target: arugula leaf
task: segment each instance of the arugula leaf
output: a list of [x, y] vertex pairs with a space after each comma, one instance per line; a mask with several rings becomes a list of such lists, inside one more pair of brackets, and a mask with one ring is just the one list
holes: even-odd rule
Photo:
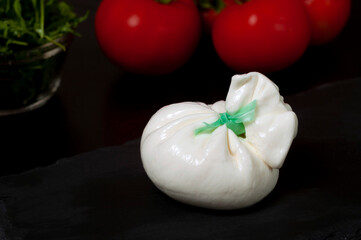
[[78, 35], [75, 30], [78, 25], [79, 24], [87, 19], [89, 12], [88, 12], [82, 16], [78, 17], [69, 4], [64, 1], [56, 0], [0, 0], [0, 55], [7, 55], [16, 51], [39, 46], [48, 42], [55, 42], [56, 39], [68, 33]]
[[20, 0], [15, 0], [13, 4], [14, 11], [16, 15], [17, 16], [20, 23], [21, 27], [26, 28], [25, 20], [23, 18], [21, 14], [22, 9], [21, 7]]

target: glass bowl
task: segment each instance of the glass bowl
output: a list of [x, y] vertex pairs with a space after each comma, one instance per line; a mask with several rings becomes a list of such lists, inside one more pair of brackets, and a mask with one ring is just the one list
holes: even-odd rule
[[[54, 43], [48, 43], [32, 49], [16, 52], [10, 55], [4, 56], [0, 55], [0, 116], [9, 115], [29, 111], [38, 108], [46, 103], [54, 94], [60, 85], [61, 79], [61, 72], [66, 56], [66, 51], [58, 45]], [[55, 40], [63, 46], [68, 47], [73, 37], [69, 34]]]

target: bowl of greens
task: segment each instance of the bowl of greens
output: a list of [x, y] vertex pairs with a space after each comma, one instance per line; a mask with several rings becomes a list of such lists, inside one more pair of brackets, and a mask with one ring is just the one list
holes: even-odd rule
[[83, 22], [87, 17], [88, 13], [82, 16], [78, 17], [69, 4], [63, 1], [55, 0], [0, 0], [0, 116], [23, 112], [35, 109], [43, 105], [52, 97], [59, 87], [61, 80], [61, 70], [66, 57], [67, 50], [74, 36], [78, 36], [75, 30], [79, 23]]

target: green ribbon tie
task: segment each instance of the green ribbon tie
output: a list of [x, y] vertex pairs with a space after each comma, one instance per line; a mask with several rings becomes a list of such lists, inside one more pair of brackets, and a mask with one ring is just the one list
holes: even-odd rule
[[246, 132], [245, 129], [244, 123], [253, 121], [255, 118], [256, 99], [252, 101], [252, 102], [245, 106], [241, 108], [233, 114], [229, 114], [228, 112], [222, 113], [219, 114], [219, 119], [216, 121], [212, 123], [208, 123], [204, 122], [205, 126], [195, 129], [194, 134], [196, 135], [204, 133], [211, 133], [217, 128], [222, 125], [226, 124], [227, 128], [232, 130], [237, 136], [244, 136]]

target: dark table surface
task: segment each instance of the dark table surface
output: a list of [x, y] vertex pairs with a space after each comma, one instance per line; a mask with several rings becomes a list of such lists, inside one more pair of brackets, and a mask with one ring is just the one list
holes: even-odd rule
[[174, 201], [158, 190], [148, 178], [142, 166], [139, 148], [139, 139], [130, 141], [119, 146], [105, 147], [60, 160], [49, 166], [30, 170], [23, 173], [0, 177], [0, 240], [32, 240], [45, 239], [49, 240], [136, 239], [221, 239], [266, 240], [270, 239], [287, 240], [361, 240], [361, 180], [360, 176], [361, 162], [360, 134], [361, 128], [361, 96], [359, 92], [361, 85], [361, 77], [318, 87], [287, 98], [298, 116], [300, 124], [298, 135], [294, 142], [284, 165], [281, 169], [278, 184], [271, 194], [258, 203], [248, 208], [229, 211], [218, 211], [193, 207]]

